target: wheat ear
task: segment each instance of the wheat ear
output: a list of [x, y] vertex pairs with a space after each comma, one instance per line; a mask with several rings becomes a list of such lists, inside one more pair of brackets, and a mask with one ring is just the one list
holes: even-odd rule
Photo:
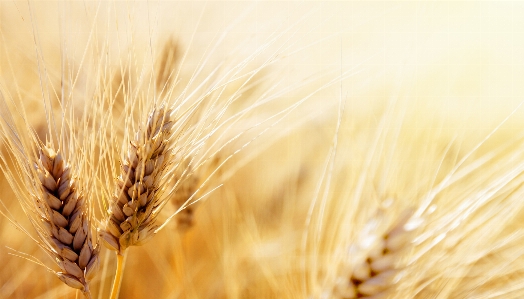
[[333, 291], [333, 298], [341, 298], [345, 299], [362, 298], [374, 299], [385, 298], [389, 296], [394, 288], [394, 280], [400, 269], [398, 263], [401, 258], [402, 252], [410, 242], [412, 236], [411, 232], [412, 228], [406, 225], [411, 218], [412, 211], [411, 209], [404, 212], [399, 219], [386, 233], [378, 237], [368, 236], [360, 250], [368, 250], [363, 259], [354, 266], [344, 271], [344, 275], [338, 277]]
[[75, 181], [72, 177], [72, 169], [64, 160], [60, 152], [55, 152], [51, 147], [41, 147], [40, 156], [35, 166], [41, 185], [41, 193], [35, 196], [36, 205], [42, 222], [48, 231], [47, 242], [50, 246], [48, 251], [52, 253], [63, 272], [57, 272], [58, 277], [69, 286], [83, 291], [86, 297], [90, 298], [90, 293], [87, 282], [94, 277], [99, 267], [99, 247], [93, 243], [85, 200], [79, 192]]
[[107, 217], [104, 224], [99, 230], [100, 237], [106, 247], [117, 252], [117, 269], [111, 297], [117, 299], [123, 266], [123, 253], [130, 246], [143, 244], [154, 235], [157, 226], [155, 222], [159, 212], [164, 204], [161, 193], [163, 175], [172, 155], [168, 145], [172, 127], [174, 123], [170, 118], [171, 110], [163, 107], [153, 110], [149, 116], [145, 130], [136, 132], [135, 140], [130, 142], [127, 154], [121, 166], [121, 173], [117, 181], [117, 187], [111, 202]]
[[122, 165], [122, 171], [120, 176], [117, 180], [117, 187], [110, 206], [104, 228], [99, 231], [104, 243], [109, 249], [114, 250], [121, 254], [129, 247], [135, 245], [141, 245], [153, 235], [156, 227], [155, 222], [159, 210], [163, 205], [161, 201], [160, 190], [163, 173], [170, 160], [171, 153], [167, 147], [171, 130], [174, 122], [169, 119], [170, 110], [161, 109], [154, 109], [150, 115], [144, 132], [138, 131], [134, 141], [131, 141], [128, 150], [128, 154]]

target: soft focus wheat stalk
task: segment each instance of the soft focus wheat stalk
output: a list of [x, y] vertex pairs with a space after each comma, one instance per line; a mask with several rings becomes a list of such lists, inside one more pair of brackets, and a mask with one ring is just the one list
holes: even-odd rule
[[[408, 127], [381, 126], [385, 123], [397, 122], [400, 117], [405, 124], [410, 122], [409, 116], [384, 113], [381, 125], [377, 127], [374, 146], [360, 152], [362, 156], [356, 159], [347, 159], [347, 153], [338, 153], [339, 158], [329, 158], [342, 163], [336, 166], [343, 175], [323, 175], [320, 191], [315, 197], [307, 242], [304, 248], [304, 267], [308, 284], [303, 286], [303, 292], [314, 298], [490, 298], [506, 297], [517, 298], [522, 294], [521, 284], [510, 278], [521, 275], [519, 243], [523, 236], [518, 226], [522, 213], [522, 153], [519, 149], [522, 144], [521, 136], [493, 146], [488, 143], [501, 129], [510, 116], [483, 139], [457, 157], [453, 150], [453, 142], [436, 155], [439, 159], [429, 159], [429, 151], [425, 152], [424, 176], [411, 176], [412, 167], [405, 167], [408, 159], [398, 159], [404, 163], [394, 165], [382, 160], [372, 159], [378, 155], [393, 157], [408, 157], [418, 153], [397, 151], [398, 147], [405, 150], [401, 141], [422, 138], [411, 134]], [[390, 137], [400, 141], [394, 150], [388, 147]], [[361, 176], [362, 172], [377, 178], [373, 184]], [[414, 203], [416, 208], [406, 216], [404, 210]], [[342, 226], [332, 227], [330, 221], [337, 221]], [[403, 190], [397, 188], [398, 184], [403, 184]], [[419, 188], [428, 183], [430, 188]], [[392, 189], [397, 194], [390, 196]], [[397, 110], [396, 105], [388, 108]], [[402, 197], [412, 197], [408, 201]]]

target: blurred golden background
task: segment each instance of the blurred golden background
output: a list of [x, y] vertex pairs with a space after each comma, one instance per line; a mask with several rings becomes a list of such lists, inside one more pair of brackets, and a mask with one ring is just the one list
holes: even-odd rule
[[[209, 188], [224, 184], [195, 206], [192, 227], [181, 229], [173, 220], [146, 245], [132, 248], [127, 255], [120, 298], [336, 298], [330, 292], [348, 251], [369, 219], [381, 211], [379, 230], [389, 225], [407, 207], [421, 208], [429, 197], [436, 211], [425, 215], [420, 234], [436, 240], [431, 250], [413, 249], [408, 255], [408, 271], [384, 298], [521, 298], [524, 293], [522, 274], [521, 188], [524, 83], [524, 4], [517, 2], [356, 2], [108, 2], [13, 1], [0, 3], [0, 91], [8, 103], [1, 115], [25, 108], [26, 118], [42, 141], [48, 133], [44, 103], [51, 103], [54, 115], [60, 116], [66, 107], [60, 101], [64, 95], [78, 116], [83, 114], [84, 104], [107, 89], [108, 97], [123, 102], [114, 91], [123, 82], [134, 82], [146, 100], [155, 91], [146, 89], [148, 80], [172, 81], [164, 75], [175, 70], [180, 73], [171, 97], [198, 90], [197, 85], [229, 72], [248, 77], [257, 69], [247, 88], [242, 80], [227, 81], [221, 100], [238, 93], [240, 99], [228, 107], [227, 116], [265, 99], [273, 100], [255, 109], [227, 132], [229, 137], [244, 131], [243, 137], [228, 145], [217, 163], [242, 147], [210, 180]], [[10, 217], [0, 217], [0, 298], [75, 298], [79, 295], [43, 267], [20, 257], [21, 252], [35, 257], [51, 267], [55, 266], [33, 240], [10, 224], [9, 218], [34, 233], [4, 176], [0, 181], [2, 211]], [[103, 249], [101, 270], [92, 286], [93, 298], [108, 298], [115, 267], [114, 253]], [[274, 114], [275, 118], [251, 130], [251, 126]], [[177, 208], [167, 205], [164, 219]], [[389, 198], [395, 198], [393, 207], [384, 208]], [[9, 157], [8, 149], [2, 147], [2, 157]], [[450, 176], [452, 183], [438, 186]], [[464, 205], [476, 207], [467, 213]], [[145, 84], [137, 83], [142, 74]]]

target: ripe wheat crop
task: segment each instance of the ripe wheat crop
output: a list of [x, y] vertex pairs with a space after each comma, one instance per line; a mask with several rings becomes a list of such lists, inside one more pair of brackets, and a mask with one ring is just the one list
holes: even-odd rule
[[522, 227], [524, 200], [524, 89], [520, 83], [524, 78], [524, 5], [513, 2], [237, 2], [64, 2], [14, 1], [0, 3], [0, 234], [0, 298], [343, 298], [524, 298], [524, 231]]

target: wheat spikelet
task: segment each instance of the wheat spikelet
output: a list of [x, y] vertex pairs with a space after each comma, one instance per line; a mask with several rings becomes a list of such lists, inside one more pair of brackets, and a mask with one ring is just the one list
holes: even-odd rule
[[200, 185], [199, 182], [200, 181], [199, 176], [194, 173], [192, 175], [186, 176], [182, 179], [182, 174], [178, 174], [174, 175], [175, 181], [179, 183], [171, 199], [173, 203], [176, 210], [181, 210], [175, 215], [175, 219], [177, 224], [177, 228], [181, 230], [185, 230], [193, 226], [194, 214], [196, 207], [199, 203], [193, 203], [188, 206], [188, 201], [192, 198]]
[[171, 154], [168, 147], [170, 132], [174, 122], [170, 118], [171, 110], [162, 107], [153, 110], [149, 117], [145, 130], [136, 132], [135, 140], [130, 142], [126, 159], [122, 165], [122, 172], [117, 181], [117, 187], [111, 203], [105, 225], [99, 232], [104, 243], [109, 249], [122, 253], [127, 248], [134, 245], [141, 245], [154, 235], [156, 227], [155, 222], [159, 210], [163, 205], [160, 195], [162, 180], [165, 168], [170, 162]]
[[79, 289], [89, 296], [88, 281], [94, 277], [99, 267], [99, 247], [93, 243], [85, 200], [80, 193], [76, 183], [72, 176], [72, 169], [64, 160], [61, 154], [46, 146], [41, 148], [39, 160], [35, 165], [41, 185], [41, 194], [35, 198], [35, 202], [40, 212], [41, 222], [48, 228], [47, 243], [53, 247], [48, 250], [53, 253], [59, 266], [63, 270], [56, 275], [65, 283], [71, 287]]

